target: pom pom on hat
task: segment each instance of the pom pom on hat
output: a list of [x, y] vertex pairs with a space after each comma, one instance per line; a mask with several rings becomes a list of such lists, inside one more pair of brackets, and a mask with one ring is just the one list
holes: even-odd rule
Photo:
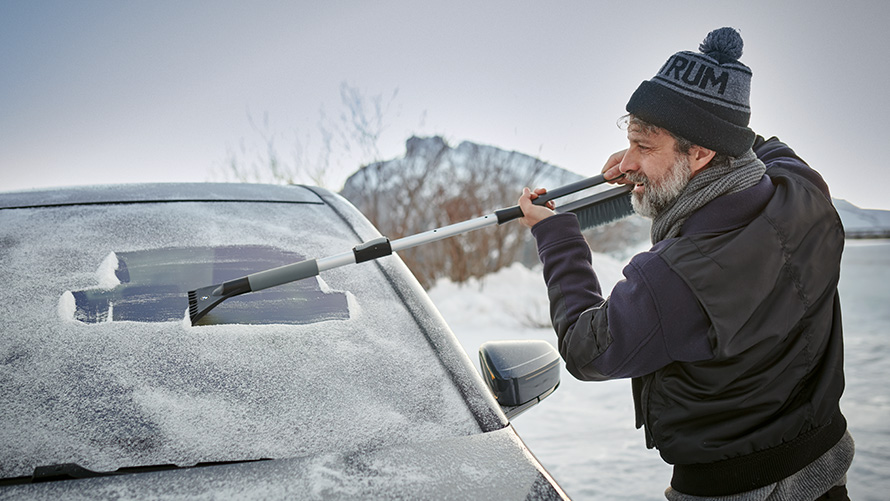
[[741, 58], [743, 50], [743, 41], [738, 31], [729, 27], [724, 27], [712, 31], [707, 35], [699, 47], [700, 52], [716, 60], [721, 64], [733, 61], [737, 61]]

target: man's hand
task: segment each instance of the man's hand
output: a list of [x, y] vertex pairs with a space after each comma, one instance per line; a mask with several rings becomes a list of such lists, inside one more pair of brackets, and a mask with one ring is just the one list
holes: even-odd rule
[[520, 218], [519, 222], [523, 225], [530, 228], [542, 220], [555, 215], [553, 210], [555, 206], [554, 201], [549, 201], [543, 206], [534, 205], [531, 201], [546, 193], [546, 189], [538, 188], [532, 191], [528, 188], [524, 188], [522, 194], [519, 199], [519, 205], [525, 217]]
[[601, 171], [606, 180], [614, 180], [619, 177], [621, 178], [614, 182], [620, 184], [629, 184], [624, 177], [620, 177], [622, 173], [620, 170], [620, 165], [628, 149], [624, 149], [611, 155]]

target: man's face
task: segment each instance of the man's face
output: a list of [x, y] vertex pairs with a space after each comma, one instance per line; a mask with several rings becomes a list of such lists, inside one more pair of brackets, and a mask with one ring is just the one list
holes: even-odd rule
[[628, 129], [629, 147], [620, 166], [620, 170], [625, 173], [625, 179], [636, 184], [632, 193], [632, 203], [636, 212], [645, 217], [653, 218], [666, 209], [673, 203], [687, 185], [693, 174], [688, 156], [675, 152], [676, 140], [662, 130], [648, 134], [641, 131]]

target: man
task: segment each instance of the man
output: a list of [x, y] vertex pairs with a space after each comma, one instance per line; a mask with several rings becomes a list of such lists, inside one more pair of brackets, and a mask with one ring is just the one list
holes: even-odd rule
[[853, 457], [853, 443], [838, 405], [843, 389], [842, 330], [837, 287], [844, 234], [823, 179], [778, 139], [764, 140], [748, 128], [751, 69], [739, 62], [743, 40], [734, 29], [723, 28], [710, 33], [696, 52], [674, 53], [653, 79], [642, 83], [629, 100], [625, 122], [629, 147], [609, 158], [603, 169], [606, 178], [634, 184], [632, 199], [636, 211], [652, 219], [652, 249], [634, 256], [607, 300], [603, 297], [576, 217], [531, 204], [544, 190], [524, 191], [520, 199], [525, 224], [536, 238], [551, 304], [551, 316], [566, 367], [577, 378], [591, 381], [631, 377], [638, 427], [644, 426], [647, 446], [658, 448], [663, 460], [675, 466], [670, 488], [664, 493], [669, 500], [779, 500], [846, 499], [846, 472]]

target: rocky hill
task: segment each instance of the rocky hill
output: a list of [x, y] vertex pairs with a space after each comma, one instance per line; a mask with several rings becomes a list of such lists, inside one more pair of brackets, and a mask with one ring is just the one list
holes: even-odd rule
[[833, 199], [833, 202], [842, 220], [847, 238], [890, 238], [890, 211], [882, 210], [862, 209], [845, 200], [839, 199]]

